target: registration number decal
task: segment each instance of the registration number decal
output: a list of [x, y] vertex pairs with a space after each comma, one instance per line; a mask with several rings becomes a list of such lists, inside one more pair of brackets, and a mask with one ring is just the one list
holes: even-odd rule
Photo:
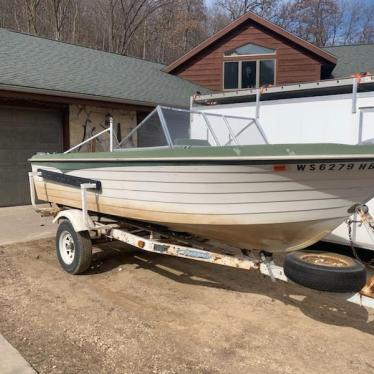
[[374, 163], [320, 163], [316, 164], [296, 164], [297, 171], [303, 172], [304, 171], [335, 171], [358, 170], [367, 170], [374, 169]]

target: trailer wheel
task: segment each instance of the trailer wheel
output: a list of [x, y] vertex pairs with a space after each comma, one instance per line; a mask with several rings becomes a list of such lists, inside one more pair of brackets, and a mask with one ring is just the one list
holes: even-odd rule
[[336, 292], [357, 292], [361, 290], [366, 282], [366, 268], [359, 262], [352, 258], [338, 254], [325, 252], [298, 251], [287, 254], [284, 264], [284, 271], [286, 276], [291, 280], [303, 286], [323, 291]]
[[58, 259], [60, 264], [65, 271], [71, 274], [78, 274], [82, 273], [88, 269], [91, 263], [92, 255], [92, 244], [88, 231], [78, 232], [75, 231], [72, 225], [69, 221], [65, 220], [60, 223], [56, 235], [56, 250]]

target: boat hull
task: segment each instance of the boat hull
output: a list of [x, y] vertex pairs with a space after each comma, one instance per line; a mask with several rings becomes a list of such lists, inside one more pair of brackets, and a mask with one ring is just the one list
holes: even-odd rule
[[[288, 251], [300, 249], [319, 241], [345, 220], [354, 205], [364, 203], [372, 197], [372, 184], [374, 173], [368, 162], [341, 162], [342, 167], [331, 168], [331, 163], [322, 160], [311, 163], [296, 162], [285, 164], [267, 163], [262, 165], [243, 162], [209, 163], [181, 162], [177, 164], [136, 162], [83, 163], [65, 162], [32, 162], [33, 170], [44, 169], [101, 181], [102, 190], [98, 192], [88, 192], [88, 209], [94, 212], [161, 224], [172, 229], [222, 241], [243, 248], [273, 251]], [[35, 177], [34, 180], [38, 199], [76, 208], [81, 208], [80, 189]]]

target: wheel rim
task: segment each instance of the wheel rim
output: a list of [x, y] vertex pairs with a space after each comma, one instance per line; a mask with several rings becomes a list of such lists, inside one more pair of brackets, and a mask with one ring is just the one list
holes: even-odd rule
[[61, 257], [63, 261], [66, 265], [70, 265], [73, 263], [75, 256], [75, 246], [74, 241], [72, 236], [68, 231], [64, 231], [60, 236], [59, 243], [59, 249]]
[[339, 267], [341, 268], [350, 266], [350, 264], [347, 260], [333, 256], [334, 255], [320, 254], [306, 254], [300, 257], [304, 262], [308, 263], [322, 266], [335, 267]]

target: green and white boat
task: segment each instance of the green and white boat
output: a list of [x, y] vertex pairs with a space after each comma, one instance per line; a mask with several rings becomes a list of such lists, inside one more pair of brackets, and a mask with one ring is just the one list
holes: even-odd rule
[[[374, 196], [374, 145], [302, 144], [269, 145], [256, 119], [222, 116], [159, 107], [121, 142], [116, 142], [111, 131], [110, 152], [68, 152], [64, 154], [37, 154], [30, 160], [34, 172], [43, 170], [60, 174], [99, 181], [101, 188], [87, 192], [88, 211], [101, 214], [154, 223], [175, 231], [187, 232], [202, 237], [225, 242], [236, 247], [274, 252], [298, 250], [319, 241], [351, 215], [357, 205], [363, 204]], [[34, 176], [34, 183], [38, 199], [57, 204], [64, 207], [81, 208], [81, 192], [79, 186], [64, 183], [63, 178], [49, 179], [42, 176]], [[240, 145], [241, 135], [250, 130], [255, 137], [264, 139], [262, 145]], [[155, 138], [161, 143], [151, 147], [134, 148], [143, 139]], [[126, 147], [131, 142], [132, 148]]]

